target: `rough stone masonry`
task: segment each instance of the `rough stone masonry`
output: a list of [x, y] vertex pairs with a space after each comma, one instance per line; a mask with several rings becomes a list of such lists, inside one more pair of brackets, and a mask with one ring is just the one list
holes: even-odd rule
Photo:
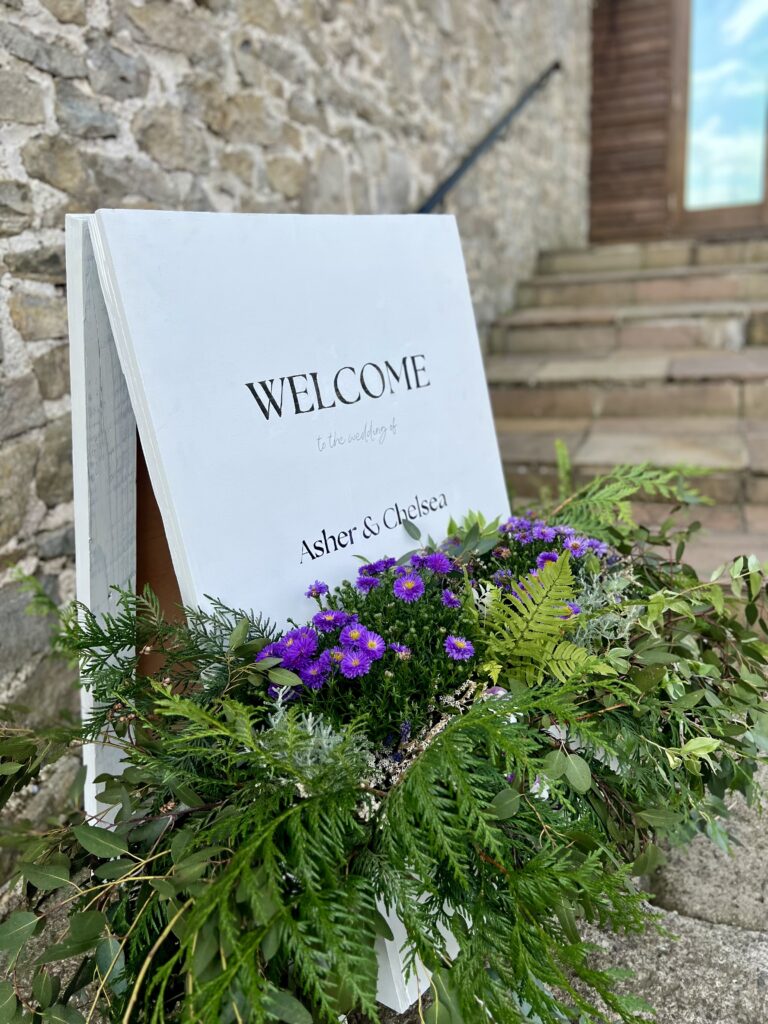
[[[57, 602], [73, 597], [73, 535], [63, 228], [65, 213], [108, 207], [156, 207], [230, 211], [399, 212], [414, 210], [476, 140], [555, 57], [565, 66], [456, 191], [447, 207], [458, 216], [480, 326], [512, 304], [515, 282], [530, 272], [537, 249], [581, 245], [586, 239], [591, 0], [146, 0], [0, 0], [0, 700], [30, 704], [39, 718], [65, 705], [76, 708], [72, 673], [47, 654], [50, 623], [24, 615], [25, 598], [9, 578], [14, 564], [36, 574]], [[35, 815], [56, 809], [64, 777], [35, 795]]]

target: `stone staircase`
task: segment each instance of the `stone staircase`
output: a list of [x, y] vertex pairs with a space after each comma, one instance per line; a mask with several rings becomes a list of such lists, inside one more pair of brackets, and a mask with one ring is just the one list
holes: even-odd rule
[[[487, 370], [501, 451], [512, 490], [519, 497], [533, 496], [556, 482], [554, 440], [559, 437], [569, 448], [577, 479], [585, 479], [617, 463], [649, 461], [666, 466], [684, 464], [708, 471], [697, 484], [717, 505], [695, 511], [705, 528], [688, 550], [691, 560], [703, 572], [740, 553], [753, 553], [768, 560], [768, 242], [767, 238], [729, 242], [672, 241], [607, 246], [542, 254], [536, 276], [518, 287], [518, 308], [491, 325]], [[651, 506], [644, 510], [649, 521], [661, 510]]]

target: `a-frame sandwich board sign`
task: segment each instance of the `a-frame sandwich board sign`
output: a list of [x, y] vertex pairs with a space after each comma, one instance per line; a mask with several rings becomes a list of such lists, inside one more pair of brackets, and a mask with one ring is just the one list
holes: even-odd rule
[[[458, 234], [453, 217], [256, 215], [107, 210], [67, 218], [67, 265], [70, 329], [78, 598], [97, 614], [113, 610], [113, 587], [148, 582], [171, 604], [205, 605], [209, 594], [233, 606], [254, 608], [281, 622], [306, 619], [312, 609], [303, 595], [308, 583], [319, 577], [332, 585], [354, 573], [357, 555], [373, 559], [398, 551], [405, 541], [402, 522], [414, 521], [424, 535], [443, 536], [449, 519], [474, 508], [493, 518], [509, 509]], [[409, 1006], [426, 981], [402, 976], [398, 942], [381, 942], [380, 999], [397, 1010]], [[95, 808], [93, 777], [113, 767], [111, 748], [94, 745], [86, 751], [88, 807]]]

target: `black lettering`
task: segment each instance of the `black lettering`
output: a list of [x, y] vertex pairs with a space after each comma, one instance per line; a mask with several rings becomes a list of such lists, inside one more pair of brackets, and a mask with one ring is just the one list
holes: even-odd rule
[[404, 376], [408, 391], [411, 389], [411, 383], [409, 375], [406, 357], [403, 358], [399, 367], [400, 373], [397, 372], [387, 360], [385, 360], [385, 368], [389, 385], [390, 393], [394, 393], [393, 379], [399, 385], [402, 377]]
[[[369, 362], [364, 365], [360, 372], [360, 382], [363, 389], [369, 397], [376, 399], [381, 397], [386, 389], [386, 384], [384, 375], [380, 367], [374, 363]], [[381, 389], [378, 394], [374, 394], [369, 388], [366, 382], [366, 371], [370, 366], [378, 373], [381, 387]]]
[[303, 558], [307, 555], [313, 561], [315, 557], [310, 549], [306, 541], [303, 541], [301, 548], [302, 552], [300, 560], [300, 564], [303, 564]]
[[365, 516], [363, 523], [363, 539], [368, 539], [379, 534], [380, 530], [380, 526], [375, 522], [371, 516]]
[[307, 380], [306, 374], [290, 375], [288, 379], [293, 398], [295, 412], [297, 415], [314, 411], [314, 406], [312, 405], [307, 409], [301, 409], [299, 402], [299, 396], [309, 396], [306, 387], [302, 389], [297, 389], [295, 382], [300, 379]]
[[[427, 380], [423, 383], [420, 382], [420, 374], [426, 373], [425, 362], [425, 356], [422, 354], [410, 356], [414, 372], [416, 387], [421, 388], [429, 386], [431, 382]], [[422, 360], [422, 365], [418, 366], [416, 360]]]
[[361, 398], [360, 394], [354, 399], [350, 399], [344, 398], [339, 389], [339, 376], [345, 371], [355, 372], [353, 367], [349, 366], [345, 366], [338, 370], [334, 378], [334, 392], [341, 403], [349, 405], [359, 402]]
[[327, 409], [331, 409], [336, 407], [336, 403], [334, 402], [329, 405], [324, 404], [321, 394], [319, 385], [317, 372], [311, 372], [309, 376], [312, 378], [318, 405], [318, 410], [321, 411]]
[[265, 418], [269, 419], [272, 408], [276, 411], [278, 417], [282, 417], [282, 409], [285, 378], [280, 377], [280, 396], [279, 405], [273, 393], [274, 379], [267, 380], [257, 382], [261, 388], [267, 400], [266, 406], [253, 383], [247, 383], [246, 386], [251, 392]]

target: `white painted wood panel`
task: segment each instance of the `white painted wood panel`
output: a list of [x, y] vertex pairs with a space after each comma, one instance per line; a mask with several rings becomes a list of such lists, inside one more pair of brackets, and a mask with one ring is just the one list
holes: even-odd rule
[[[66, 218], [67, 292], [70, 346], [77, 597], [97, 615], [116, 611], [115, 586], [134, 587], [136, 560], [136, 426], [122, 370], [119, 364], [96, 267], [87, 216], [77, 215]], [[87, 771], [85, 797], [87, 813], [100, 813], [93, 781], [98, 774], [116, 769], [120, 760], [116, 751], [107, 745], [88, 744], [83, 754]], [[84, 688], [81, 692], [82, 715], [87, 718], [92, 708], [92, 697]]]

